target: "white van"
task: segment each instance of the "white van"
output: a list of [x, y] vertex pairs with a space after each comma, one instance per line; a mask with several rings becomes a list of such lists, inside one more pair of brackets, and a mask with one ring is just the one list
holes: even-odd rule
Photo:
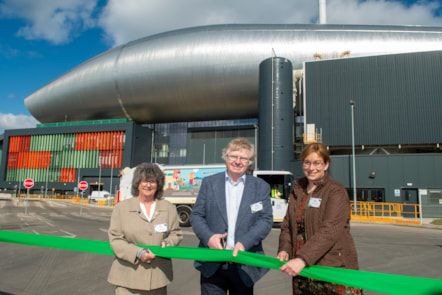
[[104, 191], [104, 190], [102, 191], [92, 191], [90, 195], [88, 195], [88, 198], [90, 202], [96, 202], [102, 200], [109, 200], [110, 198], [110, 194], [108, 191]]

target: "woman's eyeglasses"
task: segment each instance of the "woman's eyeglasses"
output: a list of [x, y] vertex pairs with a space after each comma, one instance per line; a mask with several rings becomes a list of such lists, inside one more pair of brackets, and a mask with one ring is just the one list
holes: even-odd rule
[[302, 163], [303, 167], [308, 168], [312, 166], [312, 167], [317, 168], [317, 169], [322, 167], [324, 164], [324, 162], [319, 161], [311, 162], [307, 161], [303, 161]]

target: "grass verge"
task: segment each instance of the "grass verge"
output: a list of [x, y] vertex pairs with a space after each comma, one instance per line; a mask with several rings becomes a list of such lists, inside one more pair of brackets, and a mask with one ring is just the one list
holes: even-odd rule
[[442, 225], [442, 219], [434, 219], [431, 223], [431, 224], [436, 225]]

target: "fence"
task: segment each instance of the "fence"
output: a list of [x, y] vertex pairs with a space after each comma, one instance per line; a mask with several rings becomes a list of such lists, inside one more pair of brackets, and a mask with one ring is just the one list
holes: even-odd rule
[[73, 195], [67, 195], [53, 194], [55, 195], [48, 194], [46, 198], [42, 195], [38, 194], [20, 194], [16, 197], [13, 195], [9, 194], [11, 198], [16, 198], [20, 201], [24, 201], [27, 197], [31, 200], [62, 200], [69, 201], [77, 203], [89, 204], [93, 204], [101, 206], [115, 206], [116, 202], [115, 198], [110, 200], [112, 201], [106, 200], [98, 200], [97, 202], [93, 202], [91, 203], [87, 197], [80, 198], [79, 196]]
[[351, 220], [356, 221], [385, 222], [395, 223], [412, 224], [421, 224], [420, 215], [420, 209], [418, 204], [409, 204], [391, 203], [369, 202], [356, 202], [356, 209], [354, 203], [355, 202], [351, 201]]
[[[354, 206], [354, 201], [350, 201], [351, 211], [351, 221], [357, 221], [399, 223], [406, 224], [421, 224], [420, 215], [420, 206], [417, 204], [383, 203], [379, 202], [364, 202], [360, 201], [356, 202], [356, 209]], [[46, 199], [55, 200], [68, 200], [77, 203], [89, 204], [89, 200], [87, 197], [82, 199], [78, 196], [62, 195], [53, 195], [55, 196], [48, 195]], [[117, 200], [113, 199], [109, 204], [109, 200], [100, 200], [92, 204], [102, 206], [114, 206]], [[43, 196], [36, 194], [29, 194], [29, 199], [45, 199]], [[22, 200], [26, 199], [27, 194], [22, 194], [17, 197]], [[11, 197], [15, 197], [12, 194]]]

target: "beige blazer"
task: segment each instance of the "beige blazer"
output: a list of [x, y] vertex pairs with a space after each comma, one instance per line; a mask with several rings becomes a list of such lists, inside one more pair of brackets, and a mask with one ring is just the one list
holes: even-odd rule
[[149, 245], [160, 246], [162, 241], [165, 240], [172, 246], [177, 246], [183, 238], [182, 232], [179, 225], [176, 207], [167, 201], [158, 199], [151, 223], [148, 221], [141, 210], [138, 197], [135, 197], [118, 203], [113, 210], [108, 233], [111, 247], [115, 254], [115, 258], [112, 264], [108, 277], [108, 282], [117, 286], [121, 286], [133, 289], [146, 290], [156, 289], [165, 286], [172, 281], [173, 277], [171, 260], [158, 257], [152, 260], [151, 264], [143, 263], [136, 258], [138, 251], [142, 248], [136, 245]]

